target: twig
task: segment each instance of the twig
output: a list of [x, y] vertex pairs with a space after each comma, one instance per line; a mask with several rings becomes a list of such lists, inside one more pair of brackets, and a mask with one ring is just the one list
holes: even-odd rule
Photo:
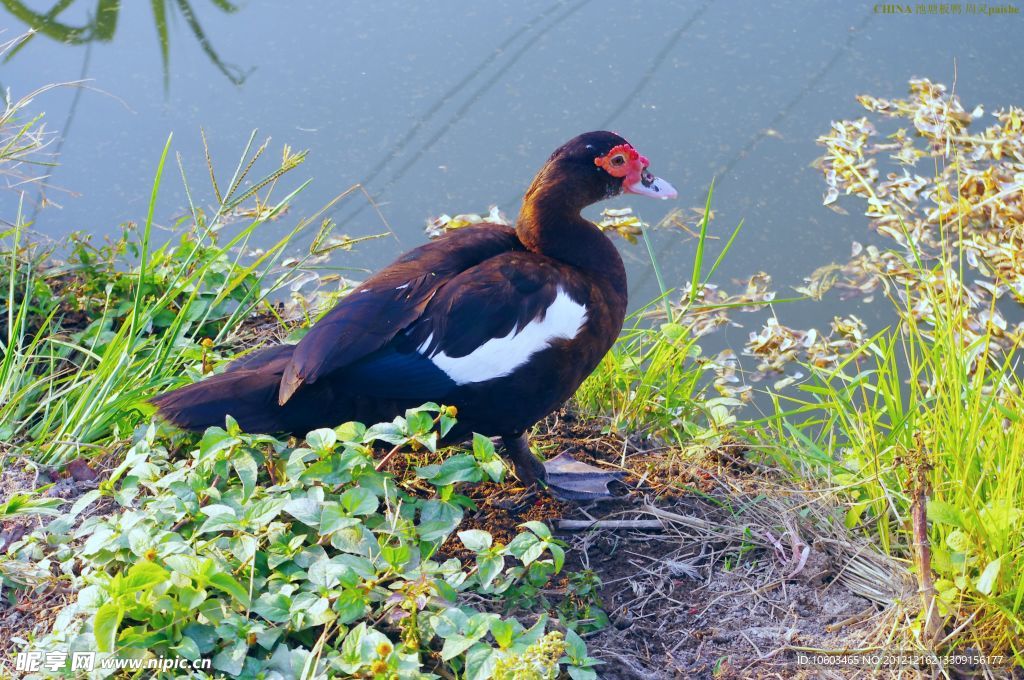
[[725, 526], [721, 524], [710, 522], [696, 517], [674, 513], [649, 504], [644, 506], [644, 512], [667, 521], [672, 524], [676, 524], [723, 538], [730, 539], [740, 539], [763, 546], [764, 542], [752, 536], [745, 536], [743, 530], [736, 527]]
[[983, 610], [977, 608], [974, 612], [944, 638], [938, 642], [937, 647], [942, 648], [952, 640], [977, 618], [978, 614]]
[[[746, 594], [746, 590], [741, 589], [734, 591], [722, 593], [713, 599], [697, 614], [695, 618], [702, 617], [719, 601], [728, 597]], [[784, 583], [784, 579], [777, 579], [749, 592], [756, 596], [776, 588]]]
[[917, 569], [918, 591], [921, 597], [924, 618], [922, 634], [923, 641], [929, 649], [933, 649], [942, 632], [942, 620], [937, 608], [936, 593], [931, 566], [931, 555], [927, 519], [927, 499], [930, 489], [928, 478], [930, 467], [925, 449], [919, 442], [918, 459], [912, 462], [912, 500], [911, 511], [915, 565]]
[[661, 530], [666, 527], [661, 520], [576, 520], [564, 519], [559, 521], [558, 528], [565, 531], [583, 531], [591, 529], [607, 529], [611, 530], [630, 529], [653, 530]]
[[375, 467], [375, 471], [380, 471], [386, 464], [401, 448], [402, 444], [398, 444], [393, 447], [377, 464]]
[[828, 633], [834, 633], [846, 627], [863, 621], [871, 617], [876, 611], [874, 607], [868, 607], [868, 608], [841, 621], [831, 624], [825, 626], [824, 630]]
[[743, 638], [749, 643], [759, 657], [763, 655], [762, 651], [760, 650], [752, 640], [745, 632], [741, 631], [740, 633]]

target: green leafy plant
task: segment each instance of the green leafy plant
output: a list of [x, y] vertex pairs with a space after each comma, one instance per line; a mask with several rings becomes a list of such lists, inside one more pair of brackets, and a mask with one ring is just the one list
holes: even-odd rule
[[609, 626], [609, 617], [604, 610], [600, 594], [602, 583], [600, 576], [589, 568], [581, 571], [569, 573], [566, 580], [566, 593], [557, 608], [561, 619], [570, 630], [586, 633], [595, 632]]
[[[564, 565], [564, 547], [543, 523], [531, 522], [505, 547], [483, 530], [459, 531], [458, 538], [475, 556], [465, 564], [454, 558], [437, 560], [438, 550], [456, 531], [464, 513], [451, 490], [461, 481], [433, 470], [420, 478], [435, 491], [427, 496], [403, 491], [398, 479], [378, 469], [372, 445], [379, 442], [434, 446], [427, 430], [451, 411], [429, 403], [384, 426], [365, 427], [355, 423], [309, 432], [303, 445], [295, 448], [268, 436], [244, 434], [230, 418], [224, 428], [209, 428], [185, 459], [172, 457], [154, 426], [146, 426], [104, 486], [82, 496], [69, 511], [15, 544], [0, 566], [50, 559], [79, 589], [77, 600], [61, 614], [52, 633], [32, 641], [33, 649], [77, 649], [94, 644], [104, 655], [140, 657], [171, 654], [191, 659], [210, 658], [216, 671], [246, 678], [285, 667], [304, 677], [322, 673], [359, 677], [428, 677], [441, 664], [460, 677], [479, 679], [498, 677], [497, 668], [540, 664], [548, 674], [563, 665], [575, 677], [585, 677], [594, 662], [571, 632], [568, 645], [555, 644], [542, 614], [529, 629], [513, 619], [465, 604], [465, 595], [496, 603], [542, 588]], [[454, 453], [437, 467], [461, 455], [476, 465], [486, 464], [494, 453], [477, 437], [476, 453]], [[105, 495], [115, 500], [115, 512], [78, 519]]]
[[11, 520], [31, 515], [44, 516], [50, 516], [60, 514], [57, 509], [63, 504], [63, 500], [59, 498], [45, 498], [37, 497], [39, 493], [46, 490], [45, 487], [31, 493], [15, 493], [0, 505], [0, 520]]

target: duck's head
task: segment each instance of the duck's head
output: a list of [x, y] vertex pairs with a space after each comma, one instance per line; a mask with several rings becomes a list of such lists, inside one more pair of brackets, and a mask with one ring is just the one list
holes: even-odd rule
[[595, 131], [579, 135], [557, 149], [550, 158], [543, 173], [547, 182], [557, 179], [571, 185], [573, 191], [586, 205], [624, 193], [629, 193], [664, 199], [677, 198], [677, 192], [668, 182], [655, 176], [649, 171], [649, 160], [627, 141], [615, 133], [604, 131]]
[[517, 237], [528, 250], [543, 254], [592, 272], [601, 272], [602, 277], [611, 281], [622, 294], [621, 301], [625, 304], [625, 270], [614, 245], [594, 224], [582, 217], [580, 211], [591, 204], [624, 193], [628, 193], [665, 199], [677, 197], [677, 191], [668, 183], [649, 172], [649, 160], [621, 136], [606, 130], [580, 134], [557, 149], [541, 169], [526, 192], [516, 226]]

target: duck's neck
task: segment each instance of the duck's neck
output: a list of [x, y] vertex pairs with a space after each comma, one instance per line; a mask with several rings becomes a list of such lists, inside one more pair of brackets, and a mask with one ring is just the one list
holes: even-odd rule
[[625, 269], [621, 258], [613, 243], [592, 223], [581, 216], [580, 211], [593, 201], [580, 196], [573, 187], [549, 178], [550, 170], [546, 167], [536, 178], [526, 193], [516, 225], [517, 236], [527, 249], [571, 265], [597, 278], [599, 282], [610, 284], [624, 298], [627, 290]]

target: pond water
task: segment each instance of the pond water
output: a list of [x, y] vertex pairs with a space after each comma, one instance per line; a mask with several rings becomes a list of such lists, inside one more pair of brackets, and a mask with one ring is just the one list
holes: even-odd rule
[[[47, 196], [57, 203], [37, 212], [35, 230], [57, 239], [73, 229], [115, 235], [119, 222], [144, 219], [154, 169], [168, 132], [203, 203], [211, 204], [199, 130], [205, 129], [215, 161], [227, 176], [252, 129], [272, 138], [272, 154], [286, 144], [312, 152], [295, 176], [315, 178], [290, 215], [267, 229], [267, 241], [357, 182], [365, 186], [406, 248], [424, 241], [424, 220], [441, 213], [484, 212], [493, 203], [513, 218], [522, 191], [553, 148], [579, 132], [603, 127], [619, 131], [651, 159], [653, 170], [677, 186], [680, 207], [702, 207], [710, 182], [715, 179], [713, 234], [725, 237], [742, 218], [746, 226], [716, 277], [721, 283], [765, 270], [782, 298], [818, 265], [848, 259], [852, 240], [872, 240], [858, 205], [845, 217], [822, 207], [823, 181], [811, 163], [823, 151], [814, 143], [834, 119], [863, 115], [855, 95], [903, 96], [912, 76], [955, 85], [968, 109], [983, 102], [987, 110], [1024, 102], [1024, 50], [1020, 50], [1021, 14], [982, 16], [963, 3], [959, 14], [916, 14], [916, 5], [718, 1], [659, 3], [589, 0], [476, 3], [155, 1], [150, 3], [109, 0], [1, 0], [2, 41], [33, 27], [40, 31], [0, 66], [0, 84], [17, 97], [47, 83], [89, 79], [88, 89], [57, 89], [39, 97], [34, 106], [60, 135], [52, 149], [59, 153]], [[655, 248], [668, 285], [682, 285], [689, 278], [694, 242], [678, 231], [654, 232]], [[379, 219], [358, 194], [333, 211], [340, 231], [356, 237], [383, 231]], [[634, 306], [658, 294], [657, 285], [644, 247], [624, 245]], [[376, 268], [396, 256], [396, 243], [388, 238], [334, 257], [337, 267]], [[157, 205], [157, 221], [166, 226], [185, 212], [185, 197], [172, 165]], [[831, 304], [799, 303], [778, 312], [789, 325], [826, 325], [839, 308]], [[632, 206], [647, 223], [657, 223], [674, 205], [633, 198], [610, 203]], [[724, 333], [715, 341], [740, 346], [759, 322]], [[2, 215], [14, 214], [15, 193], [0, 192]], [[852, 300], [846, 308], [868, 320], [882, 317]]]

